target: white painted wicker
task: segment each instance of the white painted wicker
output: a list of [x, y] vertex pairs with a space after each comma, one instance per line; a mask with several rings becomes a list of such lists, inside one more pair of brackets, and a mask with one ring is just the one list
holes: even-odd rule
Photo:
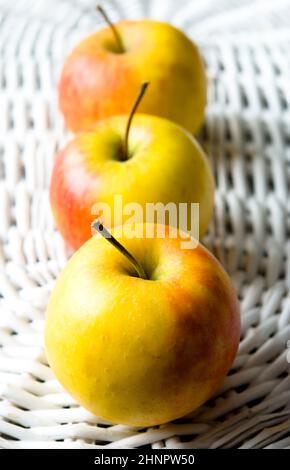
[[289, 203], [290, 161], [290, 1], [280, 0], [219, 0], [174, 1], [108, 0], [103, 2], [112, 18], [150, 16], [170, 21], [186, 30], [201, 46], [207, 63], [209, 82], [209, 101], [206, 122], [200, 138], [210, 157], [217, 182], [215, 218], [205, 242], [221, 260], [237, 286], [242, 308], [242, 338], [235, 364], [216, 397], [192, 415], [174, 423], [146, 430], [104, 423], [77, 405], [55, 379], [45, 360], [43, 348], [43, 321], [48, 295], [68, 255], [60, 235], [54, 230], [47, 195], [47, 190], [54, 154], [67, 138], [56, 103], [56, 81], [63, 58], [78, 39], [101, 25], [102, 21], [94, 11], [95, 1], [35, 0], [0, 0], [0, 264], [0, 346], [0, 448], [120, 448], [150, 445], [154, 448], [290, 448], [290, 384], [289, 369], [290, 309], [289, 287], [290, 281]]

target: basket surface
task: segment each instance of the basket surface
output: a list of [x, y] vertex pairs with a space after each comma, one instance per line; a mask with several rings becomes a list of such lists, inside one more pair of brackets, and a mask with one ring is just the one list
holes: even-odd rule
[[109, 0], [102, 2], [112, 19], [148, 16], [169, 21], [182, 28], [200, 44], [207, 66], [209, 85], [209, 101], [205, 125], [199, 137], [210, 158], [217, 184], [215, 217], [204, 243], [216, 254], [232, 277], [238, 291], [242, 313], [242, 336], [238, 354], [232, 369], [216, 396], [192, 415], [167, 425], [145, 430], [102, 422], [79, 406], [59, 385], [48, 366], [43, 352], [43, 334], [44, 314], [49, 293], [69, 255], [60, 236], [54, 229], [48, 199], [47, 189], [54, 155], [68, 138], [56, 103], [56, 83], [63, 58], [79, 39], [102, 25], [101, 19], [94, 11], [95, 1], [35, 0], [0, 0], [0, 262], [0, 448], [60, 448], [139, 447], [150, 445], [154, 448], [290, 448], [290, 376], [290, 300], [288, 293], [290, 284], [289, 201], [290, 165], [290, 2], [279, 0], [225, 0], [173, 1]]

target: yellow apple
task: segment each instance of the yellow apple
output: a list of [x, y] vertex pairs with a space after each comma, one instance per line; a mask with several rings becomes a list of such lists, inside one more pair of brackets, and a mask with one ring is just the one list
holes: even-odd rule
[[87, 242], [72, 256], [57, 282], [49, 302], [46, 319], [45, 339], [48, 361], [60, 382], [79, 403], [96, 415], [113, 422], [139, 426], [153, 426], [173, 420], [194, 410], [212, 396], [228, 371], [236, 354], [240, 332], [240, 321], [237, 297], [228, 276], [216, 259], [200, 244], [195, 248], [181, 249], [182, 236], [172, 237], [167, 226], [163, 239], [158, 234], [159, 226], [154, 226], [154, 237], [148, 238], [144, 235], [148, 225], [137, 225], [137, 236], [132, 238], [118, 233], [117, 240], [132, 256], [146, 274], [145, 279], [137, 276], [131, 261], [100, 235], [96, 235]]
[[206, 101], [206, 82], [204, 66], [197, 47], [183, 32], [168, 24], [148, 19], [121, 21], [115, 25], [121, 44], [116, 39], [111, 27], [106, 27], [91, 35], [79, 43], [65, 61], [59, 84], [59, 104], [67, 126], [74, 132], [89, 130], [98, 121], [110, 116], [128, 113], [142, 81], [149, 81], [152, 87], [140, 106], [140, 112], [163, 117], [176, 122], [191, 132], [197, 131], [203, 120]]
[[[108, 227], [114, 224], [115, 217], [114, 208], [115, 195], [122, 196], [123, 205], [139, 203], [145, 211], [147, 203], [186, 203], [190, 212], [190, 203], [199, 203], [199, 220], [200, 238], [204, 235], [212, 216], [214, 193], [214, 181], [206, 157], [195, 139], [181, 127], [160, 117], [136, 114], [132, 122], [128, 144], [128, 151], [124, 153], [124, 138], [128, 121], [128, 116], [112, 117], [98, 123], [93, 131], [77, 135], [56, 158], [50, 186], [50, 199], [56, 225], [69, 245], [74, 248], [78, 248], [91, 236], [90, 225], [96, 215], [92, 215], [92, 209], [96, 203], [107, 204], [111, 209], [110, 219], [104, 214], [102, 221]], [[122, 224], [127, 221], [124, 216], [117, 224]]]

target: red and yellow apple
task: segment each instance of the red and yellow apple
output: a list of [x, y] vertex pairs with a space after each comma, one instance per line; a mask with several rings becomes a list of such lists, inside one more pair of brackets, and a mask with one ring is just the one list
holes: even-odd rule
[[191, 132], [197, 131], [203, 120], [206, 101], [206, 83], [204, 65], [196, 45], [191, 42], [183, 32], [168, 24], [147, 19], [134, 21], [128, 20], [119, 22], [115, 26], [121, 41], [120, 47], [110, 27], [106, 27], [88, 37], [78, 44], [65, 61], [59, 84], [59, 104], [68, 128], [75, 132], [91, 129], [97, 121], [114, 115], [127, 114], [142, 82], [147, 81], [151, 82], [150, 91], [142, 102], [139, 112], [163, 117], [176, 122]]
[[57, 282], [50, 299], [46, 317], [45, 339], [48, 361], [60, 382], [80, 404], [96, 415], [113, 422], [139, 426], [153, 426], [173, 420], [194, 410], [212, 396], [229, 370], [235, 356], [240, 337], [240, 323], [239, 308], [236, 294], [228, 276], [217, 260], [200, 244], [194, 249], [181, 249], [181, 234], [175, 238], [169, 237], [169, 229], [165, 227], [165, 238], [158, 237], [158, 225], [152, 238], [145, 238], [144, 225], [138, 225], [136, 231], [138, 236], [131, 238], [123, 234], [116, 236], [120, 244], [129, 251], [146, 273], [146, 279], [138, 277], [129, 259], [99, 235], [92, 237], [72, 256]]
[[[128, 118], [124, 116], [112, 117], [98, 123], [93, 131], [79, 134], [57, 155], [51, 179], [50, 196], [52, 209], [56, 225], [71, 248], [78, 248], [91, 236], [90, 225], [96, 216], [92, 214], [93, 205], [100, 202], [108, 205], [111, 209], [110, 220], [104, 215], [101, 221], [109, 228], [116, 218], [114, 212], [115, 195], [122, 195], [123, 204], [139, 203], [145, 211], [146, 203], [188, 203], [199, 203], [199, 221], [200, 237], [204, 235], [212, 216], [214, 193], [214, 181], [206, 157], [195, 139], [181, 127], [160, 117], [136, 114], [131, 125], [127, 156], [123, 154], [124, 140]], [[127, 222], [123, 217], [118, 224]]]

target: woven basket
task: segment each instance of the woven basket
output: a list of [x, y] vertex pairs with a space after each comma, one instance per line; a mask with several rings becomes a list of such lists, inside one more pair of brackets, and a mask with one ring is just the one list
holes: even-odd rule
[[112, 19], [150, 16], [173, 22], [200, 44], [207, 65], [209, 88], [206, 122], [199, 138], [210, 158], [217, 184], [215, 218], [204, 241], [225, 266], [237, 287], [242, 309], [242, 336], [238, 354], [232, 369], [216, 396], [193, 414], [173, 423], [144, 430], [105, 423], [78, 406], [57, 382], [47, 364], [43, 348], [44, 314], [49, 294], [59, 273], [68, 257], [65, 245], [53, 226], [47, 191], [54, 154], [68, 138], [56, 103], [56, 82], [64, 56], [79, 39], [102, 25], [101, 19], [94, 11], [95, 1], [33, 0], [0, 0], [0, 291], [0, 448], [130, 448], [150, 445], [154, 448], [290, 448], [290, 376], [290, 299], [288, 295], [290, 284], [289, 201], [290, 165], [290, 92], [290, 2], [279, 0], [219, 0], [173, 1], [110, 0], [103, 3]]

